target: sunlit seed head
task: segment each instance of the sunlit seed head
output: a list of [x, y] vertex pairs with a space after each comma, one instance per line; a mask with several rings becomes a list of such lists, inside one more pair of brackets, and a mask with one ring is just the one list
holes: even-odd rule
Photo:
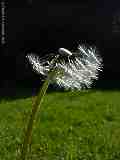
[[[66, 89], [72, 89], [72, 90], [76, 89], [80, 90], [84, 88], [90, 88], [92, 83], [94, 79], [97, 80], [99, 71], [102, 71], [102, 59], [96, 53], [96, 52], [95, 48], [88, 48], [84, 46], [84, 47], [79, 45], [77, 49], [74, 53], [72, 53], [68, 50], [63, 48], [61, 48], [58, 50], [59, 54], [58, 55], [54, 55], [51, 61], [51, 57], [52, 56], [48, 56], [47, 60], [46, 57], [40, 58], [39, 58], [33, 54], [28, 54], [27, 57], [32, 65], [33, 65], [33, 69], [39, 73], [46, 76], [52, 71], [53, 73], [51, 78], [50, 83], [57, 83], [60, 87], [64, 87]], [[61, 54], [65, 55], [63, 57], [59, 56], [60, 53]]]

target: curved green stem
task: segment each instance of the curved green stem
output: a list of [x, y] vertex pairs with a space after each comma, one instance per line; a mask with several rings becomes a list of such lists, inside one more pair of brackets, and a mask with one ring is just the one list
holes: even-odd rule
[[48, 87], [49, 83], [49, 76], [45, 81], [41, 89], [40, 88], [40, 92], [39, 92], [37, 97], [36, 98], [34, 103], [32, 107], [32, 111], [30, 117], [27, 127], [26, 131], [25, 132], [24, 139], [21, 151], [21, 159], [19, 160], [25, 160], [26, 158], [26, 156], [28, 151], [32, 136], [32, 132], [34, 124], [35, 119], [38, 111], [39, 108], [40, 110], [41, 103]]

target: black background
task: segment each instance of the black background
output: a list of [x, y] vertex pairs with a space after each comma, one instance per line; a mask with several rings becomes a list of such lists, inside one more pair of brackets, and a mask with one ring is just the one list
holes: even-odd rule
[[30, 68], [28, 64], [25, 59], [25, 55], [29, 52], [33, 52], [41, 54], [57, 51], [58, 48], [61, 47], [72, 49], [76, 48], [79, 43], [87, 43], [91, 45], [93, 44], [96, 45], [102, 57], [103, 57], [104, 69], [102, 74], [100, 74], [100, 80], [97, 82], [98, 86], [105, 88], [106, 86], [109, 88], [119, 88], [120, 86], [119, 81], [120, 83], [120, 33], [115, 33], [113, 23], [113, 15], [120, 10], [120, 2], [116, 0], [96, 0], [91, 1], [83, 0], [75, 1], [61, 0], [57, 1], [53, 0], [49, 1], [46, 0], [42, 1], [26, 0], [16, 1], [12, 0], [8, 3], [10, 4], [6, 3], [6, 14], [8, 18], [8, 23], [6, 31], [7, 37], [6, 43], [3, 47], [3, 51], [0, 58], [1, 64], [1, 86], [11, 85], [15, 86], [21, 84], [30, 85], [36, 82], [39, 78]]

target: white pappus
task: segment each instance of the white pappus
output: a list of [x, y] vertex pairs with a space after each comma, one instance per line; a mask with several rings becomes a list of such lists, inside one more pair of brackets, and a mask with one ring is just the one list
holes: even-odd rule
[[55, 83], [59, 85], [60, 87], [64, 87], [66, 89], [72, 89], [72, 90], [76, 89], [80, 90], [87, 87], [88, 88], [90, 88], [92, 83], [94, 79], [98, 80], [98, 72], [101, 71], [102, 71], [102, 57], [101, 59], [100, 55], [96, 54], [97, 51], [96, 48], [89, 47], [89, 48], [82, 45], [79, 45], [76, 51], [72, 52], [64, 48], [59, 48], [57, 54], [50, 54], [41, 58], [40, 58], [34, 54], [29, 54], [26, 56], [31, 64], [32, 64], [34, 70], [38, 72], [37, 73], [47, 76], [49, 73], [49, 72], [53, 71], [54, 73], [50, 80], [50, 83]]

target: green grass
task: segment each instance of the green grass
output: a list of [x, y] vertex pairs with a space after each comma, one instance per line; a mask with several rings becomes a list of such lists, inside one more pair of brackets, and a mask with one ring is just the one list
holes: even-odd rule
[[[35, 125], [31, 147], [31, 155], [30, 153], [27, 160], [120, 160], [120, 91], [86, 91], [84, 92], [55, 92], [47, 94], [46, 95], [42, 105], [41, 111], [38, 116], [37, 121]], [[0, 160], [15, 160], [19, 155], [19, 149], [21, 145], [22, 141], [23, 130], [27, 122], [27, 118], [30, 112], [31, 108], [31, 97], [23, 99], [9, 100], [1, 99], [0, 102]]]

